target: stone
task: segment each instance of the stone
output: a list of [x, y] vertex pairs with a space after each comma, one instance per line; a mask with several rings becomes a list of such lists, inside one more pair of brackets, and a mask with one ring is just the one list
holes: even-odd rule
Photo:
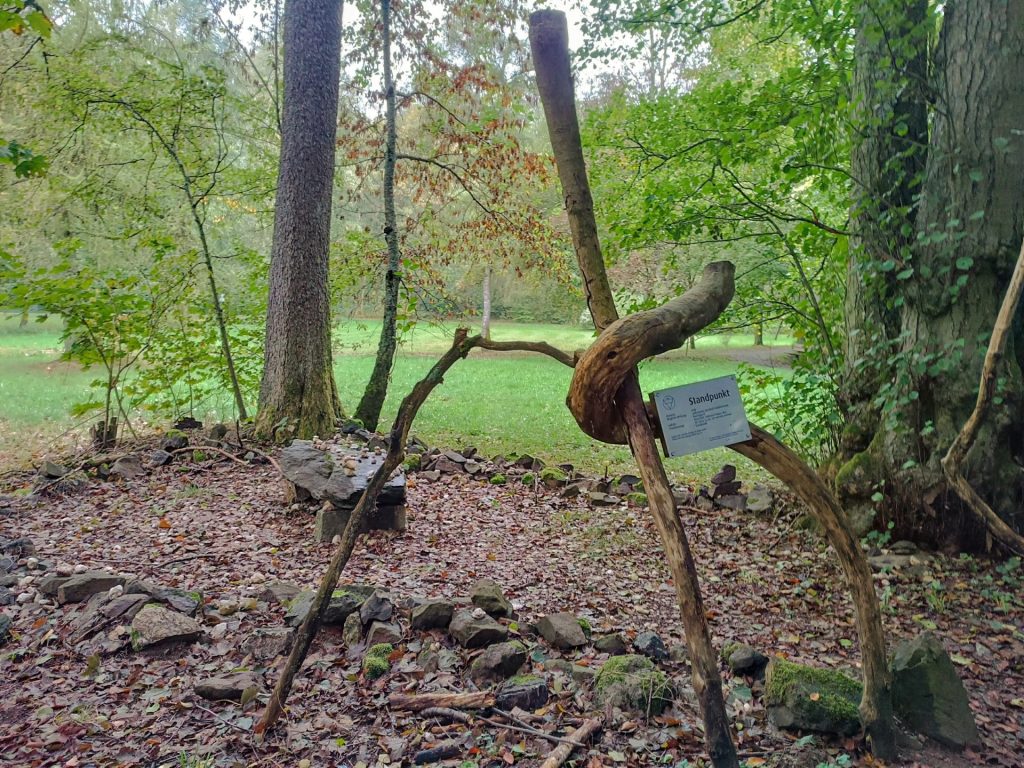
[[114, 575], [104, 571], [97, 570], [75, 575], [69, 578], [60, 585], [57, 590], [57, 601], [61, 604], [83, 601], [95, 594], [108, 591], [111, 587], [124, 585], [127, 581], [126, 577]]
[[492, 579], [485, 578], [477, 581], [472, 587], [470, 597], [472, 603], [482, 609], [488, 614], [494, 617], [508, 617], [513, 615], [513, 608], [510, 602], [504, 595], [499, 585]]
[[774, 657], [769, 663], [766, 670], [764, 701], [770, 721], [778, 728], [819, 732], [847, 736], [857, 733], [860, 729], [858, 708], [863, 690], [859, 683], [834, 670], [807, 667]]
[[715, 501], [719, 506], [741, 512], [746, 511], [746, 496], [739, 494], [728, 494], [717, 497]]
[[196, 616], [203, 603], [202, 596], [199, 592], [172, 588], [160, 588], [155, 597], [175, 610], [188, 616], [192, 617]]
[[0, 559], [0, 574], [5, 574], [14, 570], [17, 566], [17, 562], [14, 558], [7, 556], [2, 556]]
[[366, 636], [366, 644], [371, 647], [382, 644], [396, 645], [400, 643], [403, 637], [402, 630], [398, 624], [378, 621], [374, 621], [368, 628]]
[[517, 641], [511, 641], [494, 644], [488, 647], [472, 662], [470, 673], [471, 677], [478, 683], [482, 681], [508, 678], [516, 674], [527, 660], [527, 654], [525, 646]]
[[454, 602], [442, 599], [424, 601], [412, 608], [410, 624], [412, 629], [424, 630], [449, 627], [455, 608]]
[[303, 622], [311, 607], [316, 594], [313, 590], [304, 590], [299, 592], [288, 604], [288, 608], [285, 617], [285, 623], [290, 627], [298, 627]]
[[150, 465], [154, 467], [161, 467], [166, 466], [173, 462], [173, 455], [170, 453], [162, 449], [156, 449], [151, 452], [149, 456]]
[[362, 636], [363, 624], [358, 613], [354, 612], [347, 617], [343, 626], [342, 635], [342, 641], [345, 647], [352, 648], [360, 644], [362, 640]]
[[893, 684], [892, 689], [894, 711], [902, 722], [919, 733], [950, 747], [959, 749], [980, 745], [980, 738], [965, 689], [950, 658], [938, 637], [929, 631], [897, 646], [892, 659]]
[[673, 692], [666, 675], [647, 657], [639, 655], [624, 655], [609, 659], [598, 671], [595, 680], [595, 699], [601, 707], [617, 707], [625, 711], [632, 711], [647, 715], [658, 715], [672, 702]]
[[4, 644], [11, 638], [12, 619], [8, 616], [6, 614], [0, 613], [0, 645]]
[[261, 600], [270, 603], [275, 603], [283, 605], [287, 605], [302, 591], [300, 587], [290, 583], [278, 581], [273, 581], [265, 584], [259, 596]]
[[38, 589], [42, 594], [53, 597], [57, 596], [59, 588], [68, 581], [70, 580], [71, 576], [60, 576], [56, 574], [49, 574], [42, 578], [38, 585]]
[[58, 479], [68, 474], [70, 469], [60, 464], [49, 460], [45, 460], [39, 470], [39, 474], [48, 479]]
[[507, 628], [488, 616], [480, 618], [475, 618], [470, 610], [464, 610], [455, 611], [449, 627], [449, 632], [456, 641], [466, 648], [479, 648], [498, 642], [504, 641], [507, 637], [508, 632]]
[[437, 458], [431, 465], [432, 470], [444, 474], [458, 474], [463, 472], [462, 464], [454, 462], [454, 461], [443, 455]]
[[[347, 525], [352, 512], [351, 508], [340, 508], [330, 503], [326, 503], [318, 510], [314, 530], [314, 537], [316, 541], [329, 541], [343, 533]], [[401, 531], [407, 529], [407, 519], [406, 508], [404, 504], [385, 505], [378, 500], [377, 506], [372, 514], [364, 521], [363, 530], [375, 529], [394, 530]]]
[[36, 548], [31, 539], [24, 537], [10, 540], [4, 540], [0, 541], [0, 554], [8, 555], [14, 558], [25, 557], [36, 554]]
[[8, 587], [0, 587], [0, 607], [14, 604], [16, 599], [15, 595]]
[[614, 506], [621, 501], [620, 497], [610, 494], [598, 491], [590, 491], [587, 495], [590, 501], [593, 506], [602, 507]]
[[624, 638], [618, 633], [612, 633], [612, 634], [601, 636], [594, 641], [594, 645], [595, 649], [603, 653], [607, 653], [614, 656], [626, 654], [628, 649]]
[[774, 502], [773, 495], [770, 489], [762, 484], [755, 484], [752, 490], [747, 494], [746, 503], [746, 509], [750, 512], [761, 514], [771, 511]]
[[423, 471], [418, 474], [418, 478], [430, 482], [435, 482], [439, 481], [441, 477], [441, 473], [438, 471]]
[[119, 477], [127, 480], [137, 478], [145, 475], [146, 471], [139, 457], [133, 454], [130, 454], [117, 459], [111, 467], [110, 472], [110, 477]]
[[[345, 621], [350, 614], [357, 612], [364, 601], [377, 589], [370, 585], [351, 584], [334, 590], [323, 618], [323, 624], [343, 626]], [[303, 590], [289, 603], [285, 621], [288, 626], [296, 627], [300, 625], [311, 608], [316, 592], [311, 590]]]
[[583, 629], [576, 616], [568, 612], [561, 612], [544, 616], [537, 623], [537, 628], [542, 637], [553, 647], [566, 650], [585, 646], [587, 642]]
[[179, 430], [170, 430], [163, 439], [160, 446], [162, 450], [168, 453], [185, 448], [189, 445], [189, 441], [188, 436]]
[[467, 461], [467, 457], [457, 452], [448, 450], [450, 451], [444, 451], [441, 455], [449, 460], [458, 464], [463, 464]]
[[252, 688], [259, 689], [259, 684], [254, 674], [250, 672], [245, 672], [219, 677], [207, 678], [197, 682], [194, 689], [196, 694], [202, 698], [212, 701], [240, 701], [245, 691]]
[[265, 662], [289, 653], [294, 639], [295, 631], [289, 628], [269, 627], [271, 628], [257, 628], [244, 639], [241, 644], [241, 650], [247, 655], [251, 655], [258, 661]]
[[687, 645], [682, 643], [676, 643], [668, 646], [669, 660], [675, 663], [689, 663], [690, 661], [689, 649]]
[[655, 661], [665, 661], [669, 659], [669, 654], [667, 649], [660, 637], [655, 633], [648, 631], [638, 633], [633, 644], [635, 649], [643, 655]]
[[496, 707], [507, 712], [517, 708], [527, 711], [533, 711], [543, 706], [547, 703], [549, 696], [547, 684], [543, 678], [531, 675], [524, 675], [511, 678], [500, 686], [496, 694]]
[[394, 605], [387, 592], [376, 591], [364, 601], [359, 610], [359, 615], [363, 625], [368, 625], [374, 621], [385, 622], [390, 620], [394, 611]]
[[734, 674], [757, 675], [768, 665], [769, 658], [749, 645], [741, 643], [735, 643], [725, 647], [723, 655], [728, 666]]
[[150, 604], [144, 606], [135, 616], [131, 624], [131, 643], [134, 650], [139, 650], [176, 642], [191, 642], [203, 634], [200, 625], [193, 619], [160, 606]]
[[711, 478], [711, 483], [714, 485], [720, 485], [734, 482], [737, 475], [736, 467], [734, 465], [726, 464]]
[[596, 673], [592, 668], [578, 664], [574, 664], [566, 659], [551, 659], [544, 662], [544, 666], [545, 670], [571, 677], [575, 682], [583, 684], [591, 681], [595, 678]]
[[226, 436], [228, 432], [228, 426], [222, 423], [217, 423], [210, 428], [208, 435], [212, 439], [218, 441], [223, 440]]
[[918, 553], [919, 549], [915, 543], [907, 540], [901, 540], [891, 544], [888, 548], [891, 553], [897, 555], [913, 555]]

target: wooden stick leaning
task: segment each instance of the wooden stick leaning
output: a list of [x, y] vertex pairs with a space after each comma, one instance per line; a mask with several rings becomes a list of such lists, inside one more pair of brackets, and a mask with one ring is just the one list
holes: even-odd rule
[[963, 474], [962, 465], [972, 447], [992, 402], [999, 364], [1002, 360], [1006, 343], [1024, 286], [1024, 242], [1022, 244], [1013, 274], [995, 323], [984, 362], [975, 407], [941, 462], [945, 476], [962, 500], [987, 528], [992, 536], [1007, 549], [1019, 555], [1024, 555], [1024, 538], [1001, 519], [973, 488]]
[[597, 731], [602, 727], [604, 722], [604, 718], [596, 718], [587, 720], [569, 735], [567, 743], [561, 744], [553, 750], [543, 762], [540, 768], [559, 768], [569, 757], [576, 746], [581, 746]]
[[350, 517], [308, 613], [298, 629], [292, 650], [275, 687], [262, 718], [255, 729], [258, 734], [272, 727], [281, 716], [293, 681], [304, 660], [320, 626], [332, 593], [344, 567], [350, 558], [369, 510], [373, 509], [377, 497], [394, 470], [399, 467], [404, 458], [409, 431], [416, 414], [432, 390], [441, 383], [445, 374], [454, 363], [465, 356], [478, 341], [479, 337], [468, 338], [467, 329], [457, 329], [451, 348], [435, 364], [402, 401], [391, 431], [388, 451], [382, 464], [371, 477], [365, 490]]

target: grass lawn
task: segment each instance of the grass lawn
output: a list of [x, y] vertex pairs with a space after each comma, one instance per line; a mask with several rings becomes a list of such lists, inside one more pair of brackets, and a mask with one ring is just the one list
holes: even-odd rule
[[[621, 472], [633, 468], [628, 448], [597, 443], [581, 433], [564, 404], [572, 371], [547, 357], [526, 353], [492, 353], [476, 349], [467, 360], [458, 362], [421, 410], [413, 430], [427, 442], [457, 449], [473, 444], [486, 454], [530, 453], [550, 462], [569, 462], [590, 472]], [[0, 461], [26, 458], [69, 430], [80, 429], [92, 419], [74, 421], [68, 414], [71, 405], [86, 399], [94, 373], [60, 361], [59, 322], [53, 320], [20, 328], [16, 317], [0, 317]], [[647, 391], [735, 373], [737, 357], [752, 349], [752, 337], [731, 336], [699, 338], [696, 350], [680, 350], [641, 365], [641, 387]], [[347, 320], [335, 332], [335, 373], [342, 402], [353, 411], [371, 371], [380, 322]], [[449, 345], [456, 323], [444, 327], [421, 325], [404, 336], [393, 373], [382, 423], [389, 424], [401, 399]], [[594, 331], [570, 326], [496, 323], [491, 332], [496, 340], [545, 340], [565, 350], [583, 348], [592, 341]], [[681, 479], [705, 479], [726, 462], [739, 463], [751, 473], [753, 465], [723, 448], [691, 456], [667, 460], [670, 474]], [[195, 414], [201, 418], [222, 418], [224, 414]], [[771, 353], [770, 348], [757, 348], [761, 356]]]

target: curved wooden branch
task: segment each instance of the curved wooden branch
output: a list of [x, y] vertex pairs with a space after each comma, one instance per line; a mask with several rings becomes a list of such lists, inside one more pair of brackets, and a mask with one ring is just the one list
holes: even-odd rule
[[474, 345], [479, 348], [494, 351], [524, 351], [535, 352], [546, 355], [569, 367], [576, 367], [576, 356], [554, 347], [545, 342], [510, 341], [498, 342], [487, 339], [482, 339]]
[[947, 480], [962, 500], [986, 526], [994, 538], [1008, 549], [1020, 555], [1024, 555], [1024, 538], [999, 517], [974, 489], [963, 475], [962, 465], [972, 447], [990, 406], [994, 392], [999, 365], [1003, 357], [1005, 346], [1024, 286], [1024, 244], [1023, 242], [1013, 274], [995, 323], [983, 366], [975, 408], [954, 440], [941, 462]]
[[729, 304], [734, 293], [734, 266], [729, 262], [722, 261], [708, 264], [700, 281], [687, 292], [657, 308], [629, 315], [609, 325], [594, 344], [584, 352], [576, 366], [566, 404], [585, 433], [604, 443], [627, 444], [627, 433], [617, 406], [617, 396], [620, 388], [642, 360], [681, 346], [687, 338], [713, 322]]
[[889, 756], [895, 753], [895, 737], [892, 724], [891, 677], [887, 664], [885, 638], [879, 603], [875, 591], [870, 567], [850, 524], [836, 497], [816, 472], [791, 450], [762, 428], [750, 423], [751, 440], [728, 447], [754, 461], [790, 487], [800, 498], [821, 525], [841, 564], [853, 598], [864, 673], [864, 685], [860, 711], [861, 721], [872, 742], [872, 749], [875, 754]]

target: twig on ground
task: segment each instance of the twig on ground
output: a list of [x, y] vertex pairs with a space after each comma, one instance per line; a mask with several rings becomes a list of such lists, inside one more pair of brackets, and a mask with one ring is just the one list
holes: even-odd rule
[[603, 726], [604, 717], [589, 719], [571, 733], [569, 740], [554, 749], [541, 765], [541, 768], [559, 768], [569, 757], [575, 747], [581, 746], [598, 730]]

